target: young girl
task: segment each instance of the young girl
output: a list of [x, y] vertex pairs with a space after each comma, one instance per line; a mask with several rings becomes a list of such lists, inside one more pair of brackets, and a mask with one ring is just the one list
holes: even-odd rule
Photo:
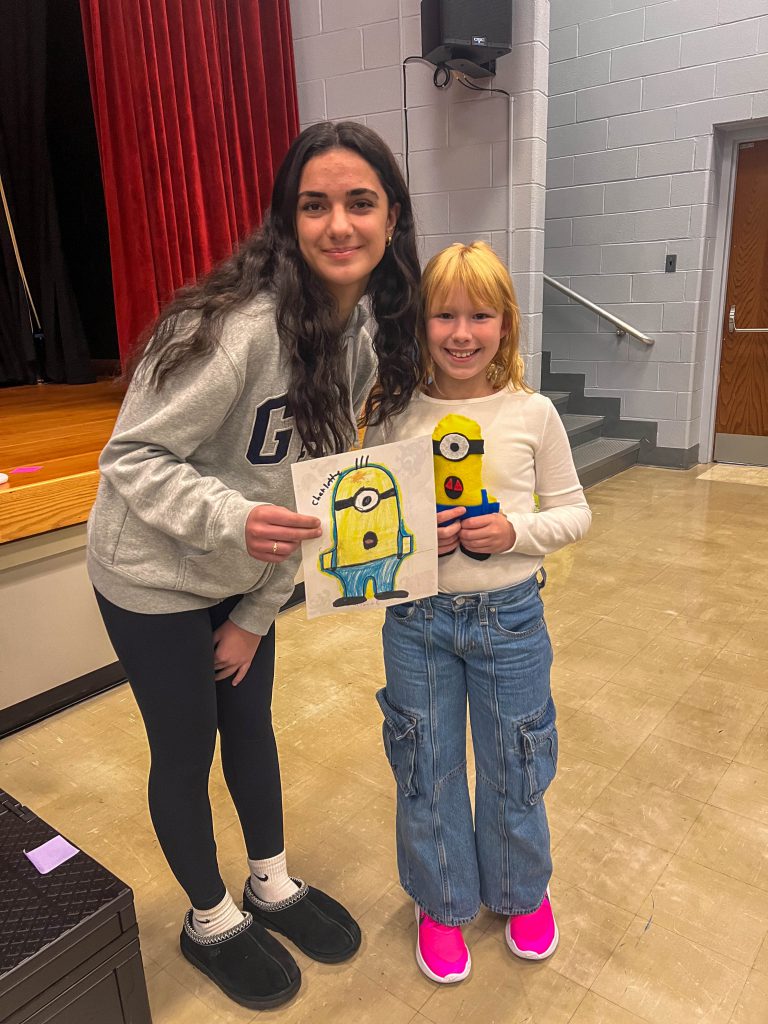
[[[514, 955], [538, 960], [553, 954], [559, 938], [548, 895], [551, 866], [549, 831], [542, 797], [555, 775], [557, 755], [555, 712], [550, 690], [551, 645], [542, 615], [543, 556], [585, 536], [592, 517], [575, 470], [566, 432], [550, 400], [525, 386], [519, 349], [519, 313], [512, 283], [503, 264], [486, 244], [452, 245], [431, 259], [424, 273], [418, 333], [423, 355], [422, 389], [388, 426], [369, 429], [366, 444], [432, 434], [438, 507], [439, 592], [436, 596], [388, 608], [383, 633], [387, 686], [376, 695], [384, 715], [384, 745], [397, 782], [397, 848], [401, 885], [415, 901], [418, 926], [416, 960], [427, 977], [443, 984], [467, 977], [472, 963], [460, 927], [474, 918], [482, 904], [507, 917], [506, 940]], [[476, 768], [474, 824], [466, 782], [466, 703], [469, 707]]]
[[[414, 342], [419, 274], [410, 198], [395, 158], [380, 138], [365, 126], [345, 122], [313, 125], [295, 139], [275, 178], [271, 207], [263, 226], [238, 252], [195, 286], [185, 289], [162, 313], [134, 375], [111, 439], [101, 458], [102, 481], [89, 523], [88, 569], [107, 630], [129, 680], [145, 724], [151, 752], [149, 799], [152, 820], [167, 861], [191, 902], [180, 936], [182, 954], [235, 1000], [254, 1010], [276, 1006], [296, 994], [300, 971], [290, 952], [264, 930], [278, 932], [315, 960], [333, 964], [351, 957], [360, 945], [360, 929], [345, 908], [329, 896], [288, 875], [284, 845], [280, 773], [270, 710], [274, 665], [274, 617], [292, 592], [301, 540], [319, 535], [319, 520], [294, 512], [290, 465], [299, 459], [345, 449], [356, 440], [356, 415], [378, 373], [383, 416], [404, 409], [418, 381], [418, 357]], [[248, 874], [241, 913], [222, 880], [217, 860], [207, 783], [218, 731], [225, 778], [242, 826], [248, 855]]]

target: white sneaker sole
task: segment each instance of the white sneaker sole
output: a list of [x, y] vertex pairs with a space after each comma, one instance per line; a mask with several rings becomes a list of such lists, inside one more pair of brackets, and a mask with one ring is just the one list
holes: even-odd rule
[[520, 950], [512, 938], [510, 933], [509, 922], [507, 922], [505, 933], [506, 941], [509, 948], [513, 954], [522, 959], [531, 960], [542, 960], [547, 958], [552, 955], [555, 951], [559, 942], [559, 931], [556, 923], [553, 940], [549, 947], [542, 953], [538, 953], [528, 950]]
[[415, 912], [417, 928], [416, 935], [416, 957], [417, 963], [422, 972], [431, 980], [439, 984], [451, 984], [464, 980], [469, 974], [471, 970], [471, 955], [467, 949], [467, 962], [463, 971], [459, 973], [455, 973], [442, 977], [434, 973], [425, 962], [420, 952], [419, 941], [420, 908], [415, 903]]
[[[559, 931], [553, 916], [554, 930], [554, 936], [552, 942], [546, 950], [540, 953], [528, 950], [521, 950], [516, 944], [511, 936], [510, 921], [508, 918], [505, 930], [505, 937], [508, 947], [514, 955], [522, 959], [531, 960], [543, 960], [551, 956], [555, 951], [559, 942]], [[549, 886], [545, 894], [550, 898]]]

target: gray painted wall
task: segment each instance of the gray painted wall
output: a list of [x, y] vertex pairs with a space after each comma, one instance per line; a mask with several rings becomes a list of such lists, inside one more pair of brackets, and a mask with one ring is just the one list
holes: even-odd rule
[[[710, 302], [719, 300], [719, 279], [713, 275], [721, 133], [715, 126], [747, 125], [768, 117], [768, 0], [552, 0], [551, 13], [545, 271], [656, 338], [653, 349], [627, 338], [617, 339], [612, 327], [550, 289], [545, 290], [543, 347], [552, 351], [553, 369], [586, 374], [587, 395], [621, 397], [623, 416], [659, 421], [659, 445], [687, 449], [699, 442], [705, 347], [717, 341], [706, 333]], [[677, 254], [677, 273], [664, 274], [665, 255]]]
[[[448, 89], [438, 91], [432, 83], [432, 68], [416, 62], [407, 66], [411, 186], [415, 204], [421, 254], [425, 259], [451, 242], [485, 239], [509, 262], [518, 291], [522, 315], [522, 350], [527, 359], [529, 381], [539, 383], [543, 298], [540, 272], [543, 264], [549, 14], [549, 0], [521, 0], [515, 3], [512, 28], [513, 52], [499, 61], [497, 77], [476, 83], [500, 87], [514, 94], [514, 148], [511, 196], [508, 190], [508, 108], [505, 96], [478, 96], [454, 81]], [[402, 59], [421, 54], [419, 0], [291, 0], [301, 125], [319, 120], [353, 118], [364, 122], [381, 134], [403, 160]], [[515, 228], [508, 246], [507, 226], [510, 201]]]

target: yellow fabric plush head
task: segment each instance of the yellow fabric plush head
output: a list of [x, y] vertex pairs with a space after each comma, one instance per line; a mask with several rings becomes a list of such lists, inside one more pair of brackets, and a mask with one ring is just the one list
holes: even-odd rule
[[484, 504], [482, 481], [482, 460], [484, 444], [480, 427], [476, 422], [460, 414], [449, 414], [439, 421], [432, 433], [434, 459], [436, 498], [437, 504], [470, 507]]

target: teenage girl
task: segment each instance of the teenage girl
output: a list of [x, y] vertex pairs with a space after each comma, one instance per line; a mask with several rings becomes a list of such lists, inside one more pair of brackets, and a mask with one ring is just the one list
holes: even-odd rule
[[[439, 594], [388, 608], [383, 631], [386, 685], [377, 695], [384, 717], [384, 745], [397, 782], [397, 850], [401, 885], [415, 901], [418, 926], [417, 961], [424, 974], [438, 983], [458, 982], [469, 974], [472, 962], [460, 927], [474, 918], [482, 904], [506, 918], [506, 941], [514, 955], [540, 960], [553, 954], [559, 938], [547, 890], [551, 872], [550, 839], [543, 797], [556, 772], [557, 736], [550, 682], [552, 650], [543, 616], [544, 556], [582, 538], [592, 518], [575, 470], [566, 432], [551, 400], [525, 386], [519, 347], [519, 312], [512, 283], [504, 265], [486, 244], [452, 245], [431, 259], [424, 273], [418, 335], [422, 351], [421, 389], [387, 426], [368, 429], [366, 445], [431, 434], [434, 452], [439, 549]], [[469, 798], [466, 759], [467, 704], [469, 708], [476, 770], [474, 822]]]
[[[415, 335], [419, 272], [410, 197], [392, 152], [374, 132], [354, 122], [314, 124], [294, 141], [276, 177], [270, 210], [263, 225], [238, 252], [163, 310], [133, 376], [115, 430], [100, 460], [102, 479], [89, 524], [89, 572], [106, 627], [135, 695], [151, 747], [149, 809], [163, 852], [191, 904], [180, 935], [182, 954], [235, 1000], [255, 1010], [277, 1005], [296, 993], [301, 978], [295, 959], [265, 928], [286, 937], [307, 955], [322, 962], [337, 963], [355, 954], [361, 931], [346, 909], [328, 895], [289, 875], [286, 863], [279, 764], [271, 718], [275, 616], [293, 590], [301, 540], [320, 536], [319, 520], [295, 513], [290, 465], [297, 460], [343, 450], [356, 441], [356, 415], [378, 376], [382, 416], [404, 409], [416, 385], [419, 371]], [[244, 832], [249, 871], [241, 911], [224, 885], [218, 866], [207, 781], [219, 732], [223, 771]]]

